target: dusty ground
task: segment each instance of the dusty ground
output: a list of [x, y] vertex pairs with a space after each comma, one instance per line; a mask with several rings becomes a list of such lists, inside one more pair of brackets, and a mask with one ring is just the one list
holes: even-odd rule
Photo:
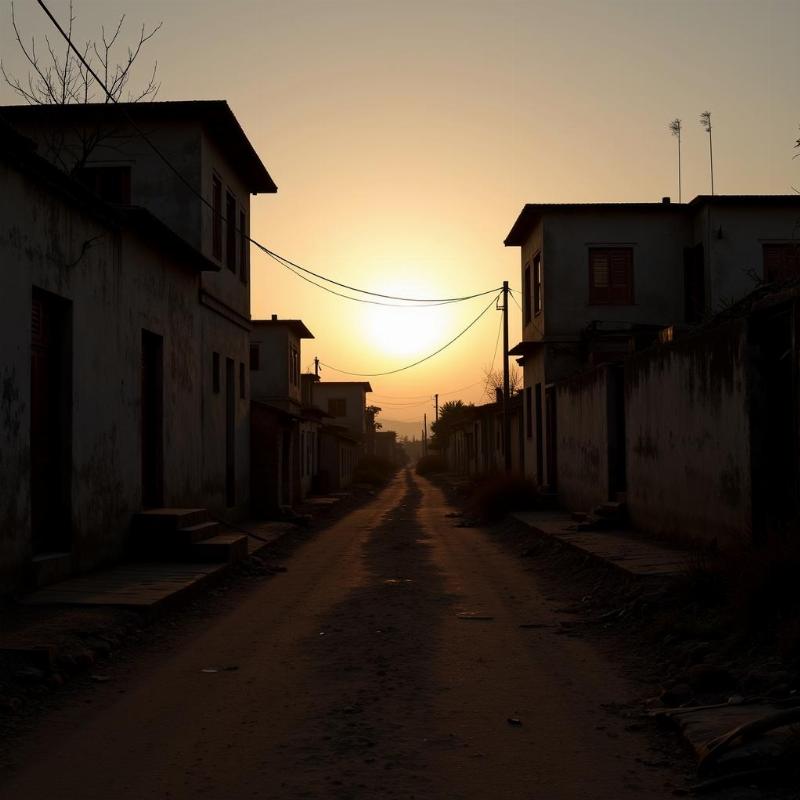
[[164, 631], [137, 655], [102, 665], [102, 680], [62, 695], [61, 702], [7, 750], [0, 796], [12, 798], [248, 798], [526, 798], [666, 798], [687, 782], [677, 753], [668, 757], [631, 701], [641, 694], [597, 642], [564, 624], [563, 598], [540, 580], [530, 564], [492, 541], [483, 530], [454, 527], [440, 489], [409, 473], [402, 473], [376, 499], [303, 544], [286, 563], [288, 572], [218, 597], [217, 613], [198, 613], [171, 635]]

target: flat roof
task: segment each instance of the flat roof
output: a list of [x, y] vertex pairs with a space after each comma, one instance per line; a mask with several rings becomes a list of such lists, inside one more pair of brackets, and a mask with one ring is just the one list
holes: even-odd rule
[[372, 388], [369, 382], [365, 381], [320, 381], [318, 386], [362, 386], [366, 392], [373, 392]]
[[800, 206], [800, 195], [699, 195], [687, 203], [661, 202], [637, 203], [615, 202], [585, 203], [555, 203], [525, 204], [504, 241], [504, 246], [522, 246], [542, 215], [548, 212], [616, 211], [625, 212], [683, 212], [707, 204], [733, 206], [762, 206], [766, 207], [787, 206]]
[[275, 327], [288, 329], [300, 339], [311, 339], [315, 338], [310, 331], [301, 320], [289, 319], [269, 319], [257, 320], [255, 319], [250, 322], [254, 327], [265, 328]]
[[135, 121], [160, 121], [179, 120], [198, 121], [231, 159], [251, 193], [276, 193], [278, 188], [225, 100], [191, 100], [186, 101], [168, 101], [72, 104], [62, 105], [22, 105], [0, 106], [0, 116], [9, 124], [49, 124], [53, 122], [83, 120], [99, 117], [104, 121], [115, 118], [125, 122], [129, 118]]

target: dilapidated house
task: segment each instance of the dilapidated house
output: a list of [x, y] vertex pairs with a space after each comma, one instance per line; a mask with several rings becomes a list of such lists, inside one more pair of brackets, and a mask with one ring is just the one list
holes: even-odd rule
[[[249, 507], [249, 260], [247, 235], [250, 193], [276, 191], [275, 185], [225, 102], [0, 108], [2, 182], [0, 244], [4, 266], [0, 279], [0, 377], [3, 403], [0, 418], [0, 586], [4, 591], [53, 580], [122, 557], [130, 544], [131, 518], [140, 510], [164, 506], [208, 508], [224, 516], [243, 517]], [[89, 152], [82, 151], [83, 132], [104, 132]], [[145, 129], [161, 155], [157, 155], [137, 132]]]
[[[505, 240], [505, 245], [520, 247], [523, 321], [521, 341], [509, 351], [519, 359], [524, 372], [525, 472], [540, 485], [555, 491], [559, 484], [559, 442], [573, 442], [580, 448], [581, 430], [571, 430], [566, 420], [559, 419], [556, 383], [592, 366], [615, 362], [656, 342], [667, 328], [678, 334], [751, 291], [760, 279], [773, 280], [795, 270], [793, 251], [800, 211], [800, 196], [699, 196], [687, 204], [651, 203], [526, 204]], [[621, 386], [612, 371], [599, 391], [621, 398]], [[612, 466], [611, 494], [624, 490], [624, 471]], [[624, 452], [620, 440], [611, 445], [611, 453]], [[611, 424], [611, 436], [622, 436], [620, 425]]]
[[300, 501], [310, 489], [309, 483], [304, 480], [307, 469], [308, 445], [305, 434], [301, 374], [301, 343], [303, 339], [312, 339], [313, 335], [301, 320], [280, 319], [274, 314], [271, 319], [253, 321], [250, 345], [251, 403], [252, 413], [251, 444], [252, 470], [252, 501], [254, 512], [263, 515], [273, 514], [281, 507], [290, 507]]

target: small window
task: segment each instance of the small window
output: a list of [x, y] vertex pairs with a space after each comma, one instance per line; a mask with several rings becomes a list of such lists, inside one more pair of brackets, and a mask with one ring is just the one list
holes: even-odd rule
[[257, 343], [251, 343], [249, 353], [250, 371], [259, 371], [260, 367], [260, 345]]
[[299, 386], [300, 382], [300, 363], [298, 350], [294, 347], [290, 345], [289, 354], [289, 381], [292, 386]]
[[245, 399], [246, 395], [245, 370], [245, 364], [241, 361], [239, 367], [240, 399]]
[[244, 211], [240, 211], [239, 216], [239, 249], [240, 279], [245, 285], [248, 281], [248, 256], [249, 244], [246, 226], [246, 215]]
[[212, 384], [213, 392], [217, 394], [220, 392], [220, 356], [218, 352], [213, 352], [212, 357]]
[[337, 418], [346, 416], [346, 398], [330, 398], [328, 401], [328, 413], [333, 417]]
[[83, 185], [104, 201], [115, 204], [130, 205], [131, 201], [131, 166], [109, 166], [105, 167], [84, 167], [75, 171], [75, 178]]
[[538, 315], [542, 312], [543, 304], [542, 281], [542, 272], [541, 257], [538, 253], [533, 260], [533, 305], [534, 315]]
[[633, 249], [628, 247], [589, 248], [589, 305], [633, 305]]
[[780, 283], [800, 277], [800, 242], [793, 243], [763, 244], [763, 274], [765, 282], [775, 282]]
[[237, 240], [236, 230], [237, 214], [237, 203], [234, 195], [227, 191], [226, 196], [226, 265], [232, 272], [236, 273]]
[[222, 184], [215, 175], [212, 179], [212, 253], [214, 258], [221, 259], [222, 255]]
[[524, 324], [531, 322], [531, 276], [530, 265], [526, 264], [524, 269], [523, 292], [523, 312]]

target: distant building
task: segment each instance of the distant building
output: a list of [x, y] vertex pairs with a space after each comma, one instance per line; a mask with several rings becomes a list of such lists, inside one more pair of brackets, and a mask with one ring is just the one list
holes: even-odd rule
[[274, 314], [270, 320], [253, 320], [250, 347], [250, 363], [252, 419], [251, 440], [253, 510], [260, 514], [270, 514], [282, 506], [290, 507], [301, 500], [311, 488], [307, 478], [309, 456], [313, 459], [316, 442], [307, 441], [304, 420], [303, 386], [301, 380], [301, 343], [303, 339], [312, 339], [313, 335], [301, 320], [280, 319]]
[[[274, 192], [276, 187], [225, 102], [0, 108], [0, 172], [2, 176], [0, 255], [0, 377], [3, 409], [0, 420], [0, 591], [45, 582], [121, 557], [128, 547], [131, 516], [142, 509], [162, 506], [207, 507], [225, 516], [242, 517], [249, 508], [249, 266], [247, 240], [236, 232], [247, 228], [250, 192]], [[231, 225], [223, 225], [127, 125], [124, 107], [190, 182], [221, 211], [223, 191]], [[74, 165], [71, 178], [54, 165], [79, 152], [83, 134], [102, 130], [111, 134]]]
[[[657, 341], [665, 328], [690, 326], [751, 291], [759, 280], [773, 281], [800, 272], [796, 246], [800, 196], [699, 196], [687, 204], [660, 203], [526, 204], [504, 242], [521, 249], [522, 339], [509, 353], [518, 357], [524, 371], [525, 472], [541, 485], [555, 489], [558, 483], [557, 441], [570, 433], [559, 429], [555, 383], [588, 367], [618, 360]], [[619, 393], [612, 374], [608, 392]], [[625, 452], [618, 442], [611, 450]]]
[[365, 451], [365, 443], [367, 431], [366, 394], [372, 391], [369, 382], [319, 381], [312, 384], [313, 405], [325, 412], [328, 417], [320, 432], [319, 465], [319, 484], [323, 491], [345, 489], [352, 481], [355, 467]]

